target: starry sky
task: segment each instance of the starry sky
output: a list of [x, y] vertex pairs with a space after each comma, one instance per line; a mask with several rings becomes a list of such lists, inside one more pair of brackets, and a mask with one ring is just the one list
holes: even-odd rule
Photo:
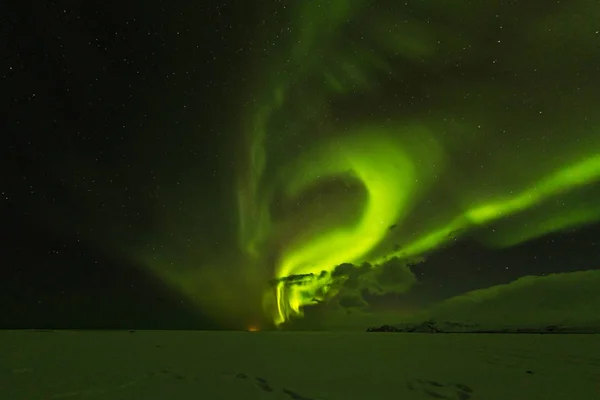
[[134, 1], [111, 9], [96, 1], [81, 3], [51, 1], [40, 7], [3, 10], [1, 20], [5, 58], [0, 75], [3, 92], [4, 172], [1, 183], [2, 248], [0, 286], [3, 327], [234, 329], [284, 327], [320, 327], [342, 315], [410, 314], [471, 291], [505, 284], [520, 278], [600, 269], [600, 96], [600, 7], [588, 1], [472, 2], [331, 0], [298, 2], [264, 1], [201, 3], [177, 1]]

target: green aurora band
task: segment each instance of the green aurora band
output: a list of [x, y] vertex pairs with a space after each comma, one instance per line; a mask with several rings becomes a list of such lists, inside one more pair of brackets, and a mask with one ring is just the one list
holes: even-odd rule
[[[402, 2], [383, 0], [377, 2], [332, 0], [326, 1], [266, 2], [255, 16], [271, 16], [255, 25], [255, 37], [243, 39], [249, 48], [233, 71], [238, 106], [232, 106], [229, 130], [235, 142], [223, 174], [231, 177], [216, 210], [211, 196], [192, 173], [176, 185], [165, 177], [160, 186], [176, 207], [160, 207], [155, 211], [162, 231], [141, 231], [126, 251], [198, 307], [228, 328], [277, 325], [284, 328], [312, 304], [342, 299], [349, 291], [331, 275], [337, 265], [370, 263], [374, 274], [387, 270], [380, 266], [394, 258], [406, 266], [461, 238], [474, 239], [489, 247], [502, 248], [600, 220], [600, 99], [598, 95], [600, 55], [599, 5], [584, 0], [538, 5], [526, 2]], [[407, 279], [406, 283], [391, 282], [385, 290], [408, 291], [416, 279], [408, 267], [392, 279]], [[219, 234], [212, 237], [206, 221], [212, 221]], [[114, 249], [125, 248], [119, 239]]]
[[[385, 104], [386, 82], [400, 79], [413, 63], [425, 69], [465, 47], [465, 40], [444, 40], [461, 36], [452, 32], [434, 32], [429, 23], [407, 17], [401, 6], [390, 6], [390, 12], [367, 11], [360, 1], [337, 1], [326, 2], [301, 2], [293, 12], [289, 39], [283, 45], [291, 50], [277, 53], [279, 57], [270, 63], [261, 91], [248, 117], [247, 141], [248, 157], [238, 183], [239, 236], [241, 245], [254, 263], [272, 263], [274, 279], [296, 275], [330, 273], [338, 264], [369, 262], [375, 267], [391, 257], [409, 259], [435, 249], [459, 235], [538, 208], [542, 210], [551, 202], [572, 195], [600, 178], [600, 136], [598, 121], [587, 121], [586, 126], [577, 127], [566, 119], [556, 118], [551, 128], [541, 123], [534, 129], [547, 131], [553, 155], [535, 155], [535, 145], [512, 146], [507, 137], [505, 147], [496, 149], [502, 156], [485, 159], [487, 175], [475, 171], [466, 181], [477, 190], [454, 193], [454, 207], [448, 207], [422, 224], [418, 233], [396, 237], [403, 244], [391, 251], [385, 242], [392, 224], [402, 231], [405, 221], [439, 180], [466, 180], [453, 175], [452, 167], [457, 148], [485, 148], [485, 134], [476, 134], [482, 125], [492, 125], [499, 120], [481, 104], [504, 103], [511, 95], [510, 90], [488, 82], [466, 83], [494, 95], [462, 102], [463, 108], [453, 105], [456, 86], [447, 89], [436, 117], [418, 110], [410, 114], [390, 112], [382, 118], [348, 116], [346, 122], [332, 116], [332, 104], [343, 104], [344, 99], [362, 99], [367, 109], [380, 96]], [[279, 241], [275, 252], [271, 238], [284, 236], [278, 218], [273, 217], [272, 205], [281, 199], [292, 202], [312, 187], [343, 176], [360, 183], [364, 194], [361, 209], [352, 221], [340, 221], [338, 227], [316, 221], [296, 221], [295, 228], [311, 223], [310, 234], [299, 240]], [[499, 231], [484, 238], [490, 245], [507, 246], [565, 228], [595, 220], [600, 216], [600, 207], [583, 199], [583, 194], [576, 202], [577, 207], [566, 207], [539, 215], [517, 229]], [[302, 313], [302, 307], [335, 295], [329, 288], [330, 279], [309, 279], [302, 285], [290, 286], [279, 280], [275, 289], [265, 289], [264, 306], [277, 326]], [[298, 142], [296, 156], [279, 151], [275, 139]], [[551, 15], [540, 17], [540, 24], [565, 23]], [[524, 41], [537, 39], [540, 30], [530, 26]], [[514, 54], [513, 68], [518, 71], [529, 67]], [[471, 122], [452, 119], [452, 115], [476, 115]], [[557, 30], [570, 31], [577, 28], [573, 25], [556, 25]], [[297, 138], [311, 135], [315, 136], [307, 146]], [[538, 103], [543, 107], [552, 103], [542, 95]], [[366, 44], [351, 40], [349, 36], [367, 38]], [[530, 126], [522, 125], [522, 136], [529, 135]], [[432, 1], [431, 9], [449, 8]], [[557, 67], [546, 71], [549, 77], [561, 70]], [[527, 120], [522, 111], [514, 117], [519, 121]], [[460, 12], [447, 9], [449, 19]], [[431, 17], [441, 17], [443, 10], [436, 10]], [[590, 15], [599, 15], [596, 7]]]

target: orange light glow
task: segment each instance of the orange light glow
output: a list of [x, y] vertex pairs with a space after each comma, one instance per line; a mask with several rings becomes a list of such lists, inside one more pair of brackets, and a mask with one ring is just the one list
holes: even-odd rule
[[259, 328], [255, 326], [250, 326], [248, 329], [249, 332], [258, 332], [259, 330]]

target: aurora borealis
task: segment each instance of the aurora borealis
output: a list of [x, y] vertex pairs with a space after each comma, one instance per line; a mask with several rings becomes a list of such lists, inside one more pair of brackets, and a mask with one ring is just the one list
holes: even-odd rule
[[[157, 37], [159, 54], [131, 46], [131, 53], [159, 61], [135, 63], [160, 72], [132, 72], [130, 80], [139, 75], [161, 76], [160, 84], [144, 78], [137, 100], [111, 129], [110, 163], [95, 162], [84, 153], [50, 156], [53, 174], [67, 187], [69, 201], [44, 203], [44, 224], [64, 236], [74, 233], [105, 251], [135, 262], [143, 272], [156, 277], [199, 309], [228, 326], [279, 326], [301, 318], [306, 307], [353, 298], [362, 304], [360, 289], [381, 295], [409, 293], [420, 281], [412, 266], [462, 240], [473, 240], [492, 251], [511, 248], [554, 234], [594, 224], [600, 219], [600, 101], [600, 6], [581, 0], [566, 3], [462, 2], [330, 1], [265, 2], [223, 9], [207, 19], [230, 30], [206, 41], [207, 50], [195, 50], [213, 26], [194, 21], [206, 12], [177, 5], [163, 16], [166, 28], [139, 27], [140, 37]], [[353, 280], [349, 264], [363, 275]], [[135, 20], [140, 27], [153, 13]], [[86, 194], [99, 184], [97, 197]], [[121, 126], [131, 134], [115, 133]], [[204, 67], [215, 59], [219, 66]]]
[[[391, 257], [407, 258], [421, 255], [443, 245], [458, 233], [484, 226], [554, 202], [597, 180], [600, 174], [600, 138], [597, 121], [565, 111], [591, 94], [572, 80], [577, 67], [555, 58], [563, 59], [564, 43], [552, 42], [557, 30], [566, 36], [578, 28], [563, 21], [565, 10], [561, 7], [522, 26], [498, 14], [486, 16], [495, 24], [480, 21], [464, 28], [451, 19], [452, 11], [437, 2], [412, 6], [385, 4], [385, 12], [357, 1], [305, 2], [292, 12], [290, 47], [283, 63], [274, 63], [272, 78], [266, 85], [248, 124], [248, 170], [242, 176], [239, 192], [242, 235], [250, 249], [265, 236], [281, 234], [269, 211], [278, 189], [286, 201], [292, 201], [308, 188], [344, 176], [357, 181], [365, 192], [361, 207], [355, 214], [339, 216], [341, 226], [328, 226], [319, 219], [296, 220], [295, 231], [310, 230], [308, 237], [284, 241], [272, 266], [277, 278], [332, 271], [338, 264], [369, 261], [378, 264]], [[485, 238], [492, 244], [513, 243], [597, 219], [600, 208], [582, 199], [548, 215], [543, 213], [528, 227]], [[327, 280], [291, 287], [278, 283], [275, 321], [279, 323], [300, 312], [303, 305], [310, 304]], [[286, 161], [268, 157], [285, 141], [297, 142], [299, 137], [314, 136], [315, 147], [302, 145], [298, 155], [286, 153]], [[402, 90], [419, 90], [428, 99], [418, 106], [389, 103]], [[467, 35], [465, 29], [485, 29], [496, 32], [496, 43]], [[416, 67], [431, 78], [416, 89], [409, 82]], [[477, 160], [469, 164], [478, 171], [458, 171], [458, 159], [474, 155]], [[432, 212], [417, 204], [441, 197], [446, 204]], [[495, 46], [498, 59], [482, 61], [479, 48]], [[420, 215], [420, 227], [405, 223], [408, 215]], [[587, 37], [599, 44], [590, 19]], [[390, 252], [390, 237], [402, 245]], [[522, 57], [531, 46], [540, 54]], [[352, 117], [343, 108], [352, 102]], [[481, 69], [476, 77], [465, 72]], [[394, 234], [388, 234], [391, 225], [398, 227]], [[553, 57], [542, 62], [541, 54]], [[595, 6], [588, 15], [598, 15]], [[569, 117], [558, 113], [561, 108]], [[507, 135], [513, 129], [520, 133]]]

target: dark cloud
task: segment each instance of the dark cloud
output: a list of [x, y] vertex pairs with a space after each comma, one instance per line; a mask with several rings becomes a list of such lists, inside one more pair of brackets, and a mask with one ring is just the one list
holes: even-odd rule
[[375, 287], [376, 291], [372, 291], [370, 292], [378, 294], [397, 293], [403, 293], [409, 290], [416, 282], [416, 278], [410, 268], [412, 264], [398, 258], [393, 258], [378, 267], [375, 271], [376, 272], [375, 276], [377, 284]]
[[362, 296], [344, 296], [340, 298], [338, 302], [341, 307], [346, 308], [362, 308], [368, 305], [368, 304]]
[[328, 271], [322, 271], [318, 274], [311, 273], [307, 274], [295, 274], [271, 280], [270, 283], [273, 287], [279, 283], [284, 283], [288, 286], [296, 285], [301, 286], [306, 284], [315, 280], [319, 280], [323, 279], [328, 275]]
[[393, 258], [381, 264], [375, 265], [364, 263], [358, 266], [350, 263], [339, 264], [332, 272], [331, 277], [333, 282], [332, 286], [336, 288], [337, 300], [340, 306], [347, 308], [363, 308], [369, 305], [365, 298], [365, 294], [376, 295], [384, 295], [390, 293], [403, 293], [409, 290], [416, 282], [416, 278], [410, 268], [413, 263], [397, 258]]

